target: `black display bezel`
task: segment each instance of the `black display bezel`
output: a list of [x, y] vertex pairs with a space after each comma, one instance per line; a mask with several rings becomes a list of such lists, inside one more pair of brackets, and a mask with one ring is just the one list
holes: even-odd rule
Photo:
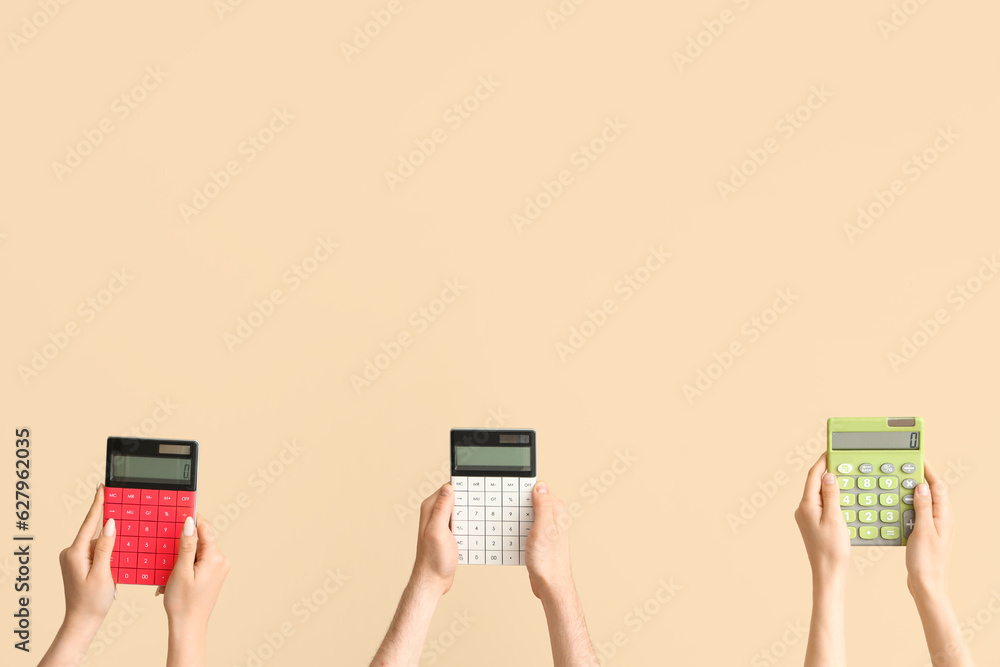
[[[536, 431], [529, 429], [493, 429], [455, 428], [451, 430], [450, 440], [451, 476], [470, 477], [496, 477], [500, 476], [517, 477], [536, 477]], [[489, 447], [516, 447], [521, 448], [528, 446], [530, 450], [530, 470], [519, 469], [515, 470], [505, 466], [457, 469], [457, 449], [459, 445], [469, 445]], [[501, 435], [528, 435], [528, 442], [506, 443], [500, 443]]]
[[[199, 442], [192, 440], [174, 440], [122, 437], [108, 437], [107, 444], [105, 486], [115, 488], [154, 489], [185, 491], [197, 491]], [[112, 477], [112, 458], [114, 454], [160, 458], [191, 460], [191, 479], [189, 483], [175, 483], [161, 480], [148, 482], [120, 481]], [[166, 454], [159, 451], [159, 445], [181, 445], [190, 447], [190, 454]]]

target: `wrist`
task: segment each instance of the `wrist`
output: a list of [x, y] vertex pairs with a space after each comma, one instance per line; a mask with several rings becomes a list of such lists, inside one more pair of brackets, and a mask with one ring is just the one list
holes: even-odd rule
[[576, 591], [575, 583], [570, 573], [566, 576], [550, 580], [541, 580], [537, 587], [537, 595], [544, 605], [552, 605], [571, 598], [575, 595]]
[[947, 601], [947, 594], [945, 581], [926, 577], [907, 577], [907, 585], [911, 595], [918, 604], [923, 603], [935, 604], [943, 601]]
[[62, 630], [70, 635], [93, 638], [101, 627], [104, 619], [104, 615], [81, 613], [82, 612], [73, 613], [66, 611], [62, 625]]
[[421, 602], [431, 602], [436, 603], [450, 588], [452, 582], [434, 574], [428, 574], [415, 567], [407, 584], [407, 588], [414, 599]]

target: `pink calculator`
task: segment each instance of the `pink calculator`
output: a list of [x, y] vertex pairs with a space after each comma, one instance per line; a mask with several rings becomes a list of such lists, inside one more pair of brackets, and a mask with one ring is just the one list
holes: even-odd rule
[[116, 538], [111, 560], [111, 568], [115, 581], [120, 584], [166, 585], [177, 555], [183, 524], [188, 516], [196, 517], [198, 441], [108, 437], [104, 508], [104, 519], [115, 518]]

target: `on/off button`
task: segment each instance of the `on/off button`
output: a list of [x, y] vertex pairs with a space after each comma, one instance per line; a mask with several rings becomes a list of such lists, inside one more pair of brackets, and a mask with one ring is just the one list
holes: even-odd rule
[[839, 473], [844, 474], [850, 474], [853, 470], [853, 466], [848, 463], [841, 463], [837, 469]]

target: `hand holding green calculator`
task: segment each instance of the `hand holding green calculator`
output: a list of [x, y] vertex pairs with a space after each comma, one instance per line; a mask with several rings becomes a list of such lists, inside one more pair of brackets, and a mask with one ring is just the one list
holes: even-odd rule
[[858, 546], [904, 546], [915, 524], [913, 493], [917, 485], [924, 481], [923, 450], [923, 420], [918, 417], [904, 418], [829, 418], [828, 423], [828, 470], [836, 475], [840, 491], [840, 504], [848, 529], [851, 544]]

